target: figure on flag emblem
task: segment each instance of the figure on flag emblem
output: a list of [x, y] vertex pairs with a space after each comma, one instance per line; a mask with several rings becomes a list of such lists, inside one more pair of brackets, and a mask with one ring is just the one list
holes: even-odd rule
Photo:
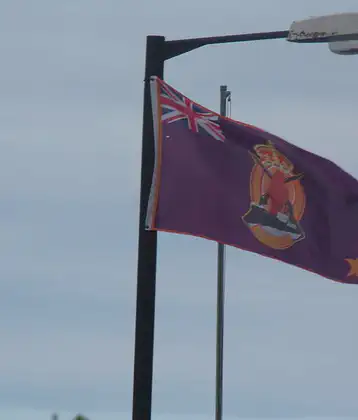
[[305, 208], [305, 194], [301, 182], [303, 174], [295, 174], [293, 164], [282, 154], [278, 151], [272, 143], [254, 146], [254, 151], [250, 153], [254, 161], [254, 165], [251, 174], [250, 196], [251, 202], [250, 209], [242, 218], [256, 238], [262, 243], [271, 248], [282, 250], [289, 248], [305, 238], [305, 234], [299, 222], [303, 216]]

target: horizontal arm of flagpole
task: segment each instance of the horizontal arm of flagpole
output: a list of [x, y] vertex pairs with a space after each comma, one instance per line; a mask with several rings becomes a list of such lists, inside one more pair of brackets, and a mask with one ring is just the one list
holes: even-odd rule
[[167, 60], [186, 53], [198, 48], [208, 45], [229, 43], [242, 42], [266, 40], [277, 39], [286, 39], [289, 33], [288, 31], [276, 31], [274, 32], [264, 32], [244, 34], [217, 36], [213, 37], [195, 38], [165, 41], [165, 46], [166, 50], [165, 59]]

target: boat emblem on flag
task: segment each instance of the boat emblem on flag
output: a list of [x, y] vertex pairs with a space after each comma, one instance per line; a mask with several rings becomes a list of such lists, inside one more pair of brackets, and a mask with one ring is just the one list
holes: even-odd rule
[[250, 180], [250, 196], [251, 204], [249, 210], [242, 218], [257, 240], [270, 248], [282, 250], [292, 247], [296, 243], [304, 239], [305, 235], [300, 223], [304, 213], [306, 200], [304, 190], [300, 181], [303, 177], [302, 173], [294, 174], [294, 165], [281, 153], [275, 147], [272, 143], [254, 145], [254, 151], [250, 153], [254, 162]]

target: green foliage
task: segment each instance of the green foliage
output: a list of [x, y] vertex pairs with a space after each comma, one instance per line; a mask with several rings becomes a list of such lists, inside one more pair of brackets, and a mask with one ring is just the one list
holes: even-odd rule
[[77, 414], [73, 420], [89, 420], [88, 418], [80, 414], [78, 414], [78, 416]]

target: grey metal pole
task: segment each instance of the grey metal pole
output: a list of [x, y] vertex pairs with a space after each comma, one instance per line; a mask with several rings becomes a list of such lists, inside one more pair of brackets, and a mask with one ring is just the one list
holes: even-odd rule
[[[222, 420], [223, 404], [222, 402], [223, 398], [223, 356], [224, 334], [224, 306], [225, 284], [225, 246], [219, 243], [218, 246], [217, 269], [217, 325], [216, 348], [216, 399], [215, 420]], [[227, 86], [223, 85], [220, 88], [220, 113], [223, 117], [227, 115], [227, 102], [230, 97], [231, 93], [227, 90]]]

